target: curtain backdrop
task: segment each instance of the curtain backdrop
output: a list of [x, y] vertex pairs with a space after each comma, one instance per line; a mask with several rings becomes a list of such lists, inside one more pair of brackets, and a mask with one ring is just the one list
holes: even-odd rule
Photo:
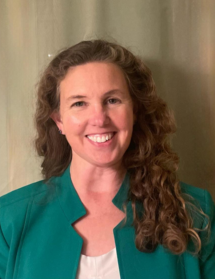
[[215, 34], [214, 30], [215, 22], [215, 0], [164, 0], [34, 0], [0, 0], [0, 119], [1, 123], [0, 134], [0, 195], [43, 178], [40, 174], [40, 166], [41, 160], [37, 156], [33, 146], [35, 131], [33, 120], [35, 105], [35, 86], [43, 69], [56, 53], [61, 49], [87, 39], [102, 38], [116, 41], [142, 57], [153, 73], [159, 95], [163, 97], [174, 111], [178, 129], [173, 141], [173, 146], [180, 156], [180, 163], [179, 176], [181, 180], [201, 188], [209, 189], [215, 199]]

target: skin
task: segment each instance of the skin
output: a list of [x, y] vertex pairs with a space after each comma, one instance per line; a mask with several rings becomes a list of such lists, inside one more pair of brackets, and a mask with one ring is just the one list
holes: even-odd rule
[[[69, 69], [67, 74], [60, 84], [60, 111], [52, 114], [52, 118], [56, 123], [58, 127], [66, 137], [72, 149], [72, 161], [70, 170], [73, 183], [78, 193], [84, 197], [92, 198], [95, 203], [102, 203], [114, 197], [120, 186], [126, 171], [122, 167], [121, 161], [124, 154], [129, 145], [132, 135], [134, 120], [133, 107], [132, 102], [125, 78], [120, 68], [115, 64], [99, 62], [93, 62], [78, 66]], [[101, 144], [95, 144], [87, 138], [87, 135], [101, 135], [108, 132], [114, 132], [114, 137], [109, 143]]]
[[[60, 85], [60, 111], [52, 114], [52, 118], [56, 123], [58, 127], [66, 137], [72, 149], [72, 159], [70, 171], [72, 182], [81, 200], [85, 207], [87, 214], [72, 224], [74, 228], [83, 239], [82, 254], [89, 256], [100, 256], [112, 250], [115, 246], [115, 242], [113, 234], [113, 228], [125, 217], [125, 213], [118, 209], [111, 201], [118, 191], [125, 175], [126, 171], [122, 166], [122, 158], [129, 145], [132, 134], [134, 121], [133, 106], [125, 78], [120, 68], [114, 64], [93, 62], [71, 68]], [[109, 142], [103, 143], [94, 143], [85, 136], [89, 135], [102, 134], [109, 132], [114, 132], [114, 137]]]

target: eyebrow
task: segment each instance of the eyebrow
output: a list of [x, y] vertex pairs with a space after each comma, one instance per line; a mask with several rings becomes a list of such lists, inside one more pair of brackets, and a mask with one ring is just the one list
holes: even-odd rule
[[[65, 100], [68, 101], [76, 99], [80, 99], [87, 98], [87, 96], [81, 95], [73, 95], [69, 97]], [[111, 90], [103, 94], [103, 97], [105, 97], [114, 93], [118, 93], [122, 94], [122, 92], [118, 89], [115, 89]]]

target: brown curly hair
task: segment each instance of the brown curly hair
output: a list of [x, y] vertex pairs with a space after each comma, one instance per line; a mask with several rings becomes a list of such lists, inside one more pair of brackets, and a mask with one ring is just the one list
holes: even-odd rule
[[[150, 71], [140, 58], [134, 55], [127, 49], [117, 44], [101, 40], [93, 40], [91, 41], [83, 41], [61, 52], [52, 60], [43, 74], [38, 85], [38, 99], [35, 119], [38, 136], [35, 141], [36, 149], [39, 155], [43, 156], [42, 173], [46, 181], [53, 176], [60, 176], [68, 166], [72, 159], [71, 147], [64, 136], [60, 135], [56, 125], [50, 116], [53, 112], [59, 110], [59, 85], [70, 67], [97, 61], [108, 63], [113, 63], [119, 66], [125, 76], [133, 103], [136, 120], [133, 129], [131, 142], [123, 158], [123, 163], [128, 172], [130, 179], [129, 199], [131, 200], [134, 219], [133, 223], [136, 234], [135, 244], [138, 250], [152, 253], [158, 244], [161, 244], [175, 254], [181, 254], [186, 250], [190, 239], [194, 244], [196, 254], [201, 250], [201, 241], [197, 232], [193, 225], [192, 219], [185, 207], [185, 201], [182, 197], [178, 179], [176, 174], [178, 167], [178, 156], [171, 150], [168, 136], [176, 131], [174, 119], [165, 102], [156, 94], [155, 85]], [[144, 209], [141, 216], [137, 215], [136, 204], [141, 203]], [[123, 209], [126, 213], [126, 205]]]

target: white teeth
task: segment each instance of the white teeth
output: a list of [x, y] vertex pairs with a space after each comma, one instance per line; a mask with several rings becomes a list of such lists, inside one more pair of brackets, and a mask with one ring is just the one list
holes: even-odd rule
[[110, 140], [113, 136], [115, 134], [111, 133], [108, 133], [110, 134], [104, 134], [100, 136], [99, 135], [91, 136], [87, 136], [89, 139], [95, 142], [100, 142], [98, 143], [104, 142]]

